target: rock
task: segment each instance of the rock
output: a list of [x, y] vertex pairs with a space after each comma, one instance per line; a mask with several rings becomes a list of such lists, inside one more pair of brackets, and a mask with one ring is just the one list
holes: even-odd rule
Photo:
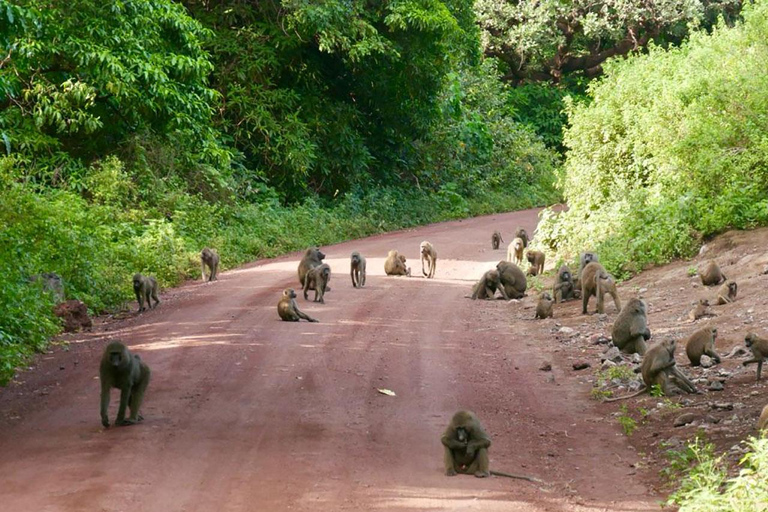
[[601, 345], [605, 345], [610, 343], [611, 342], [610, 338], [608, 338], [602, 335], [595, 335], [590, 338], [590, 344], [596, 345], [600, 344]]
[[713, 359], [706, 355], [702, 355], [700, 361], [701, 366], [704, 368], [709, 368], [713, 366]]
[[638, 380], [631, 380], [628, 385], [629, 391], [634, 392], [639, 391], [643, 386], [644, 385], [642, 381]]
[[579, 370], [587, 369], [591, 366], [589, 362], [583, 361], [579, 361], [572, 364], [573, 368], [573, 369], [578, 371]]
[[716, 417], [711, 415], [707, 415], [704, 419], [707, 423], [716, 424], [720, 422], [720, 419]]
[[722, 402], [716, 402], [710, 405], [712, 409], [727, 410], [733, 410], [734, 407], [732, 403]]
[[575, 330], [571, 328], [566, 326], [564, 326], [559, 329], [560, 334], [561, 333], [566, 334], [572, 334], [574, 331]]
[[541, 371], [547, 371], [545, 372], [551, 371], [552, 367], [551, 368], [551, 363], [547, 362], [546, 362], [538, 369]]
[[607, 314], [603, 313], [597, 315], [598, 320], [602, 322], [606, 322], [609, 320], [609, 316]]
[[81, 328], [90, 330], [92, 326], [92, 321], [88, 314], [87, 307], [82, 301], [74, 300], [68, 300], [58, 305], [54, 309], [54, 314], [63, 319], [64, 327], [64, 332], [78, 332]]
[[640, 354], [634, 353], [631, 357], [631, 362], [634, 364], [641, 364], [642, 360], [642, 356]]
[[647, 288], [643, 287], [638, 290], [638, 293], [641, 294], [645, 293], [649, 290]]
[[724, 390], [724, 386], [722, 382], [718, 381], [711, 381], [708, 386], [708, 390], [713, 391], [722, 391]]
[[63, 302], [65, 298], [64, 286], [62, 278], [56, 272], [48, 272], [40, 274], [36, 274], [29, 277], [28, 282], [39, 282], [43, 289], [44, 290], [52, 294], [57, 304]]
[[768, 265], [767, 265], [763, 268], [762, 273], [764, 275], [768, 274]]
[[696, 418], [693, 413], [684, 413], [677, 417], [674, 421], [673, 426], [678, 427], [686, 425], [693, 422]]
[[602, 364], [600, 369], [604, 371], [610, 368], [617, 366], [614, 362], [609, 360], [605, 360]]
[[722, 377], [729, 377], [733, 374], [723, 369], [721, 369], [718, 371], [718, 375]]
[[601, 357], [601, 361], [609, 360], [615, 363], [618, 363], [623, 361], [622, 355], [617, 347], [612, 346], [605, 351]]
[[546, 382], [550, 383], [554, 383], [555, 382], [555, 378], [553, 374], [551, 373], [549, 373], [546, 378]]

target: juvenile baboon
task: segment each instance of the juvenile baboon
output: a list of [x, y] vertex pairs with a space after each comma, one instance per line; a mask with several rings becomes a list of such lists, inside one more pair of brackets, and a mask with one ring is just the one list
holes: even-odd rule
[[[422, 272], [427, 278], [433, 278], [436, 268], [437, 253], [432, 244], [427, 241], [423, 241], [420, 245]], [[425, 260], [427, 264], [427, 268], [425, 271]]]
[[[132, 354], [125, 345], [119, 342], [112, 342], [105, 349], [100, 365], [101, 397], [100, 412], [102, 425], [109, 428], [108, 411], [111, 389], [116, 388], [120, 390], [120, 402], [115, 425], [125, 425], [134, 424], [144, 419], [140, 413], [143, 398], [150, 379], [150, 368], [142, 361], [138, 355]], [[126, 406], [130, 408], [130, 418], [125, 419]]]
[[314, 302], [319, 302], [324, 304], [324, 295], [328, 287], [328, 283], [331, 277], [331, 269], [329, 265], [325, 263], [309, 270], [305, 278], [305, 284], [303, 289], [304, 299], [308, 300], [308, 290], [314, 290], [315, 292]]
[[62, 278], [56, 272], [47, 272], [40, 274], [36, 274], [29, 277], [28, 281], [32, 283], [37, 282], [41, 283], [43, 290], [52, 294], [57, 303], [62, 303], [65, 299], [64, 287]]
[[494, 231], [493, 235], [492, 236], [492, 249], [494, 250], [498, 250], [500, 245], [500, 243], [504, 243], [501, 233], [498, 231]]
[[572, 274], [568, 266], [562, 265], [559, 270], [553, 287], [553, 297], [555, 302], [561, 302], [574, 297], [575, 286], [574, 285]]
[[708, 286], [713, 286], [719, 284], [724, 281], [726, 281], [726, 278], [715, 261], [714, 260], [710, 260], [698, 269], [699, 275], [703, 285]]
[[520, 238], [523, 242], [523, 248], [527, 248], [528, 245], [530, 240], [525, 229], [520, 227], [518, 227], [516, 231], [515, 236], [516, 238]]
[[384, 264], [384, 267], [386, 275], [399, 275], [410, 276], [410, 269], [406, 265], [406, 258], [396, 250], [390, 250]]
[[204, 248], [201, 252], [201, 266], [202, 280], [206, 282], [206, 265], [209, 269], [209, 274], [208, 281], [212, 281], [217, 280], [217, 276], [219, 263], [219, 255], [214, 251], [208, 248]]
[[528, 272], [529, 275], [535, 276], [543, 273], [545, 261], [545, 256], [543, 252], [534, 250], [529, 250], [526, 255], [526, 257], [531, 266]]
[[768, 430], [768, 404], [763, 408], [757, 423], [757, 430]]
[[509, 299], [504, 288], [501, 283], [499, 273], [497, 270], [490, 270], [485, 272], [481, 278], [473, 287], [473, 291], [470, 298], [473, 299], [491, 300], [495, 298], [495, 295], [497, 288], [506, 301]]
[[535, 319], [553, 318], [553, 301], [551, 296], [548, 292], [544, 292], [540, 294], [536, 309]]
[[517, 237], [509, 244], [507, 252], [507, 261], [512, 262], [518, 265], [522, 263], [523, 259], [523, 253], [525, 246], [524, 242], [521, 238]]
[[692, 308], [688, 315], [689, 321], [693, 322], [701, 318], [709, 316], [715, 316], [711, 313], [709, 301], [706, 299], [700, 299], [696, 306]]
[[579, 263], [580, 261], [579, 268], [579, 273], [577, 277], [580, 278], [586, 265], [592, 262], [599, 262], [599, 258], [596, 252], [587, 251], [580, 254]]
[[366, 277], [366, 259], [356, 251], [351, 253], [351, 268], [350, 273], [352, 281], [353, 287], [362, 287], [365, 285]]
[[444, 447], [444, 467], [446, 476], [454, 476], [458, 473], [463, 474], [473, 474], [479, 478], [487, 477], [491, 475], [501, 476], [532, 481], [538, 481], [532, 477], [489, 470], [489, 462], [488, 449], [491, 444], [491, 440], [474, 414], [468, 411], [459, 411], [453, 415], [451, 421], [441, 437], [441, 441]]
[[593, 261], [587, 264], [584, 268], [581, 275], [581, 285], [583, 309], [581, 313], [586, 314], [590, 297], [596, 296], [597, 300], [597, 307], [596, 312], [601, 314], [604, 313], [604, 298], [605, 294], [610, 294], [613, 298], [617, 311], [621, 311], [621, 303], [616, 288], [616, 284], [613, 278], [607, 272], [601, 264]]
[[738, 286], [736, 282], [729, 280], [722, 284], [718, 291], [717, 298], [717, 305], [721, 305], [734, 302], [737, 294]]
[[694, 332], [688, 339], [686, 343], [686, 353], [693, 366], [700, 366], [701, 356], [705, 354], [713, 359], [717, 363], [721, 362], [719, 355], [714, 351], [714, 346], [717, 336], [717, 329], [714, 327], [705, 327]]
[[[308, 271], [313, 268], [322, 264], [322, 260], [327, 256], [316, 247], [307, 249], [298, 266], [298, 275], [299, 281], [303, 288], [305, 281], [305, 277]], [[329, 292], [329, 289], [325, 290]]]
[[624, 306], [621, 310], [614, 323], [612, 330], [612, 336], [613, 344], [623, 352], [628, 354], [637, 353], [643, 356], [647, 350], [646, 341], [650, 339], [651, 334], [647, 326], [647, 315], [646, 304], [641, 300], [637, 298], [631, 298]]
[[158, 285], [156, 279], [153, 277], [144, 276], [137, 272], [133, 277], [133, 287], [137, 301], [139, 305], [139, 312], [147, 310], [144, 304], [145, 300], [147, 305], [151, 310], [152, 306], [151, 299], [155, 301], [154, 308], [160, 303], [158, 296]]
[[277, 306], [278, 314], [283, 321], [292, 321], [297, 322], [301, 319], [304, 319], [310, 322], [319, 322], [317, 320], [304, 313], [299, 309], [295, 299], [296, 295], [295, 291], [291, 288], [285, 289]]
[[519, 299], [525, 296], [525, 292], [527, 285], [526, 276], [518, 266], [513, 263], [505, 261], [500, 261], [496, 268], [499, 273], [499, 278], [507, 296], [511, 299]]
[[745, 340], [746, 346], [753, 353], [753, 358], [742, 362], [743, 366], [753, 363], [757, 363], [757, 381], [759, 381], [761, 376], [762, 365], [764, 361], [768, 360], [768, 340], [750, 332], [746, 335]]

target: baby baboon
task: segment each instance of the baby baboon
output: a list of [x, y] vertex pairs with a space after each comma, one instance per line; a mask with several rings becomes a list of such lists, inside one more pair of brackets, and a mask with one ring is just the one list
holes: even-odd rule
[[[109, 428], [108, 411], [111, 388], [120, 389], [120, 402], [115, 425], [119, 426], [133, 424], [143, 420], [140, 410], [145, 392], [150, 379], [150, 368], [142, 361], [138, 355], [132, 354], [125, 345], [119, 342], [112, 342], [105, 349], [100, 365], [101, 397], [100, 410], [102, 425]], [[127, 405], [130, 409], [130, 417], [125, 420], [125, 413]]]
[[601, 314], [604, 313], [604, 298], [605, 294], [610, 294], [613, 298], [617, 311], [621, 311], [621, 305], [616, 288], [616, 284], [613, 278], [607, 272], [601, 264], [593, 261], [589, 263], [585, 266], [581, 275], [582, 297], [583, 309], [581, 314], [587, 314], [588, 303], [591, 296], [596, 296], [597, 300], [597, 307], [596, 312]]
[[746, 347], [753, 353], [753, 358], [742, 362], [743, 366], [753, 363], [757, 363], [757, 381], [759, 381], [761, 376], [762, 365], [764, 361], [768, 360], [768, 339], [762, 338], [753, 333], [748, 333], [745, 338]]
[[587, 252], [581, 252], [579, 260], [580, 260], [579, 271], [578, 277], [580, 278], [586, 265], [592, 262], [599, 262], [599, 258], [596, 252], [585, 251]]
[[768, 430], [768, 404], [763, 408], [757, 423], [757, 430]]
[[310, 322], [319, 322], [317, 320], [304, 313], [299, 309], [295, 299], [296, 294], [293, 288], [288, 288], [283, 291], [282, 296], [277, 306], [278, 314], [283, 321], [292, 321], [297, 322], [301, 319], [304, 319]]
[[686, 343], [686, 353], [693, 366], [700, 366], [701, 356], [705, 354], [713, 359], [717, 363], [721, 362], [719, 355], [714, 351], [714, 346], [717, 336], [717, 329], [714, 327], [705, 327], [694, 332], [689, 338]]
[[304, 299], [308, 300], [308, 290], [314, 290], [315, 292], [314, 302], [319, 302], [324, 304], [324, 294], [328, 287], [328, 283], [331, 277], [331, 269], [329, 265], [325, 263], [309, 270], [305, 278], [305, 284], [303, 289]]
[[158, 285], [156, 279], [153, 277], [144, 276], [137, 272], [133, 277], [133, 287], [139, 307], [139, 312], [146, 310], [144, 303], [146, 300], [147, 305], [150, 309], [152, 308], [151, 299], [154, 299], [155, 303], [155, 308], [160, 302], [158, 295]]
[[736, 282], [729, 280], [722, 284], [718, 291], [717, 300], [717, 305], [721, 305], [733, 302], [736, 298], [738, 286]]
[[495, 298], [496, 289], [498, 289], [506, 301], [509, 299], [503, 286], [501, 285], [499, 273], [497, 270], [490, 270], [485, 272], [479, 281], [474, 285], [472, 294], [470, 298], [474, 300], [476, 299], [491, 300]]
[[350, 273], [352, 281], [353, 287], [362, 287], [365, 285], [366, 277], [366, 259], [356, 251], [351, 253], [351, 269]]
[[505, 261], [500, 261], [496, 268], [499, 273], [499, 277], [502, 285], [508, 298], [513, 299], [519, 299], [525, 296], [525, 292], [527, 285], [526, 276], [518, 266], [513, 263]]
[[724, 281], [726, 281], [726, 278], [715, 261], [710, 259], [705, 265], [699, 267], [698, 271], [703, 285], [708, 286], [713, 286], [719, 284]]
[[504, 243], [501, 233], [498, 231], [494, 231], [493, 235], [492, 236], [492, 249], [494, 250], [498, 250], [500, 245], [500, 243]]
[[693, 308], [691, 310], [688, 315], [689, 321], [693, 322], [701, 318], [709, 316], [714, 316], [711, 311], [709, 301], [706, 299], [700, 299], [697, 305]]
[[561, 302], [574, 297], [574, 293], [575, 289], [572, 274], [568, 266], [562, 265], [559, 270], [553, 288], [553, 297], [555, 302]]
[[[308, 271], [313, 268], [322, 264], [322, 260], [327, 256], [316, 247], [313, 247], [306, 250], [305, 254], [301, 260], [298, 267], [298, 275], [299, 281], [303, 288], [305, 281], [305, 277]], [[330, 289], [325, 290], [329, 291]]]
[[406, 258], [396, 250], [390, 250], [384, 264], [384, 267], [386, 275], [399, 275], [410, 276], [410, 268], [406, 268]]
[[[422, 266], [422, 274], [428, 278], [433, 278], [435, 272], [437, 255], [436, 251], [431, 243], [427, 241], [423, 241], [420, 245], [421, 260]], [[425, 260], [427, 264], [427, 270], [425, 270]]]
[[518, 227], [516, 231], [515, 236], [516, 238], [520, 238], [523, 242], [523, 248], [527, 248], [528, 245], [530, 240], [525, 229], [523, 228]]
[[528, 270], [528, 274], [534, 276], [541, 274], [543, 272], [545, 260], [545, 256], [543, 252], [533, 250], [529, 250], [526, 255], [527, 260], [531, 265], [530, 269]]
[[508, 247], [507, 254], [507, 261], [512, 262], [518, 265], [522, 263], [523, 259], [523, 253], [525, 245], [522, 239], [518, 237], [513, 240]]
[[494, 471], [489, 471], [489, 462], [488, 449], [491, 444], [490, 438], [483, 428], [476, 416], [470, 411], [460, 411], [455, 414], [442, 436], [441, 441], [444, 447], [444, 467], [446, 476], [454, 476], [458, 473], [463, 474], [473, 474], [477, 477], [481, 478], [493, 475], [533, 481], [539, 481], [534, 478], [527, 476]]
[[651, 335], [647, 325], [647, 312], [645, 302], [637, 298], [632, 298], [628, 302], [621, 310], [614, 323], [612, 330], [612, 338], [614, 345], [623, 352], [628, 354], [637, 353], [641, 355], [645, 354], [647, 348], [646, 341], [650, 339]]
[[202, 280], [206, 282], [206, 265], [210, 271], [208, 281], [212, 281], [217, 280], [217, 276], [219, 261], [219, 255], [214, 251], [208, 248], [204, 248], [201, 252], [201, 264]]
[[540, 294], [536, 309], [535, 319], [553, 318], [553, 301], [551, 296], [548, 292], [544, 292]]
[[31, 283], [39, 282], [42, 286], [43, 290], [52, 294], [57, 303], [62, 303], [65, 299], [64, 287], [62, 279], [56, 272], [47, 272], [40, 274], [36, 274], [29, 277], [28, 281]]

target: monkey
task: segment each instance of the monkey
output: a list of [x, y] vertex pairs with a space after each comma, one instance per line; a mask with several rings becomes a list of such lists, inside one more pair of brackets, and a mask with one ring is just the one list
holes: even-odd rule
[[[436, 268], [437, 253], [432, 244], [427, 241], [423, 241], [420, 245], [421, 260], [422, 266], [422, 272], [425, 277], [433, 279]], [[427, 266], [427, 270], [425, 270], [424, 264], [426, 260]]]
[[715, 316], [711, 313], [709, 301], [706, 299], [700, 299], [697, 305], [689, 312], [688, 317], [690, 322], [694, 322], [699, 319], [704, 317], [711, 316]]
[[494, 250], [498, 250], [500, 245], [500, 243], [504, 243], [501, 233], [498, 231], [494, 231], [493, 235], [492, 236], [492, 249]]
[[526, 276], [518, 266], [513, 263], [505, 261], [500, 261], [496, 268], [499, 273], [499, 277], [507, 296], [511, 299], [519, 299], [525, 296], [525, 292], [527, 285]]
[[702, 284], [706, 286], [712, 286], [717, 285], [727, 280], [717, 264], [714, 260], [709, 260], [702, 270], [702, 266], [699, 267], [698, 271]]
[[[112, 342], [105, 349], [100, 364], [101, 397], [100, 412], [102, 425], [107, 429], [110, 425], [108, 418], [108, 408], [110, 400], [110, 393], [112, 388], [120, 389], [120, 402], [115, 425], [120, 426], [134, 424], [144, 419], [140, 411], [145, 392], [149, 383], [151, 374], [149, 366], [141, 360], [139, 356], [131, 353], [125, 345], [119, 342]], [[131, 409], [129, 418], [125, 419], [126, 405]]]
[[44, 291], [51, 293], [57, 304], [65, 301], [65, 295], [63, 281], [61, 277], [56, 272], [47, 272], [40, 274], [36, 274], [29, 277], [28, 280], [31, 283], [40, 282]]
[[312, 289], [315, 293], [314, 302], [319, 302], [324, 304], [324, 295], [327, 289], [331, 276], [331, 269], [329, 265], [325, 263], [309, 270], [305, 278], [305, 284], [303, 289], [304, 299], [308, 301], [308, 291]]
[[523, 248], [527, 248], [528, 245], [530, 240], [525, 229], [520, 227], [518, 227], [516, 231], [515, 236], [516, 238], [520, 238], [523, 242]]
[[757, 430], [768, 430], [768, 404], [763, 408], [757, 423]]
[[564, 301], [574, 297], [575, 288], [571, 272], [568, 266], [562, 265], [559, 270], [553, 287], [553, 291], [552, 295], [555, 303]]
[[735, 301], [737, 293], [738, 287], [737, 283], [733, 281], [729, 280], [722, 284], [718, 291], [717, 300], [717, 305], [721, 305], [730, 303]]
[[508, 247], [507, 254], [507, 261], [512, 262], [518, 265], [522, 263], [523, 257], [523, 251], [525, 246], [521, 238], [515, 238]]
[[350, 274], [352, 281], [353, 287], [364, 287], [366, 279], [366, 259], [356, 251], [351, 253], [351, 267]]
[[469, 297], [473, 300], [477, 299], [490, 300], [495, 298], [496, 289], [501, 293], [505, 300], [509, 300], [505, 290], [500, 281], [499, 272], [496, 270], [490, 270], [485, 272], [481, 278], [473, 287], [472, 295]]
[[628, 354], [637, 353], [641, 355], [645, 354], [647, 350], [646, 341], [650, 340], [651, 334], [647, 326], [647, 311], [645, 302], [637, 298], [631, 298], [624, 306], [621, 310], [614, 323], [612, 330], [612, 336], [613, 344], [623, 352]]
[[533, 250], [529, 250], [526, 255], [527, 260], [532, 265], [528, 271], [528, 275], [535, 276], [543, 273], [544, 266], [545, 260], [545, 256], [543, 252]]
[[297, 322], [301, 319], [304, 319], [310, 322], [320, 322], [317, 320], [304, 313], [299, 309], [295, 299], [296, 294], [293, 288], [288, 288], [284, 290], [281, 298], [277, 305], [278, 314], [283, 321], [292, 321]]
[[745, 341], [747, 348], [753, 353], [753, 358], [743, 362], [742, 365], [746, 366], [752, 363], [757, 363], [757, 381], [760, 381], [762, 366], [764, 361], [768, 360], [768, 339], [762, 338], [751, 332], [745, 336]]
[[209, 282], [217, 280], [217, 276], [219, 263], [219, 255], [214, 251], [206, 247], [201, 252], [201, 264], [202, 280], [206, 282], [206, 265], [210, 271], [208, 279]]
[[537, 482], [538, 480], [532, 477], [489, 470], [489, 462], [488, 449], [491, 444], [491, 439], [485, 431], [476, 416], [471, 412], [462, 410], [454, 414], [448, 426], [441, 437], [441, 441], [444, 447], [444, 468], [446, 476], [454, 476], [458, 473], [463, 474], [473, 474], [480, 479], [494, 475]]
[[[322, 260], [327, 256], [316, 247], [308, 248], [298, 266], [298, 275], [299, 281], [303, 288], [305, 280], [306, 275], [309, 270], [322, 264]], [[326, 291], [330, 291], [329, 287]]]
[[578, 278], [580, 278], [584, 269], [589, 263], [594, 262], [599, 262], [599, 257], [595, 252], [587, 251], [581, 253], [579, 260], [580, 261]]
[[553, 300], [551, 296], [548, 292], [544, 292], [540, 294], [538, 303], [536, 308], [535, 319], [539, 319], [552, 318], [553, 316]]
[[722, 361], [714, 349], [714, 345], [717, 337], [717, 329], [714, 327], [705, 327], [694, 332], [688, 339], [686, 343], [686, 353], [693, 366], [700, 366], [701, 356], [705, 354], [710, 357], [718, 364]]
[[410, 268], [406, 267], [406, 258], [396, 250], [390, 250], [384, 264], [384, 267], [386, 275], [399, 275], [410, 276]]
[[584, 268], [581, 276], [582, 296], [582, 314], [587, 314], [588, 303], [591, 296], [596, 296], [597, 300], [597, 313], [604, 314], [604, 297], [606, 293], [612, 295], [617, 311], [621, 311], [621, 303], [616, 288], [616, 284], [613, 278], [606, 271], [600, 263], [594, 261], [587, 264]]
[[137, 301], [139, 305], [139, 312], [145, 311], [147, 309], [144, 305], [145, 300], [148, 307], [152, 310], [151, 298], [155, 301], [154, 308], [160, 303], [158, 296], [158, 285], [156, 279], [153, 277], [144, 276], [137, 272], [133, 277], [133, 287]]

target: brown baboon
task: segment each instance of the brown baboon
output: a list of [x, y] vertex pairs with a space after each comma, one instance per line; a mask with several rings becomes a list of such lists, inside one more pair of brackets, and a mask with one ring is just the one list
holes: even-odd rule
[[612, 330], [612, 336], [613, 344], [623, 352], [628, 354], [637, 353], [643, 356], [647, 350], [646, 341], [650, 339], [651, 335], [647, 325], [647, 315], [646, 304], [641, 300], [637, 298], [632, 298], [624, 306], [621, 310], [614, 323]]
[[738, 286], [736, 282], [729, 280], [722, 284], [718, 291], [717, 300], [717, 305], [721, 305], [734, 302], [737, 294]]
[[746, 335], [745, 340], [746, 346], [753, 353], [753, 358], [742, 362], [743, 366], [753, 363], [757, 363], [757, 381], [759, 381], [761, 376], [762, 365], [764, 361], [768, 360], [768, 339], [762, 338], [751, 332]]
[[460, 411], [455, 414], [442, 436], [441, 441], [444, 447], [444, 467], [446, 476], [454, 476], [458, 473], [463, 474], [473, 474], [477, 477], [481, 478], [493, 475], [533, 481], [538, 481], [532, 477], [489, 470], [489, 462], [488, 449], [491, 444], [491, 440], [474, 414], [468, 411]]
[[568, 299], [574, 298], [576, 288], [574, 284], [572, 274], [568, 266], [562, 265], [559, 270], [553, 288], [553, 297], [555, 302], [562, 302]]
[[720, 269], [716, 262], [710, 259], [707, 263], [699, 267], [698, 272], [703, 285], [708, 286], [713, 286], [719, 284], [727, 279]]
[[523, 258], [523, 253], [525, 246], [521, 238], [516, 238], [508, 245], [507, 256], [507, 261], [512, 262], [518, 265], [522, 264]]
[[217, 280], [217, 276], [219, 263], [219, 255], [214, 251], [208, 248], [204, 248], [201, 252], [201, 266], [202, 280], [206, 282], [206, 265], [209, 269], [209, 274], [208, 281], [212, 281]]
[[384, 264], [384, 267], [386, 275], [399, 275], [410, 276], [410, 268], [406, 267], [406, 258], [396, 250], [390, 250]]
[[304, 313], [299, 309], [295, 299], [296, 295], [295, 291], [291, 288], [285, 289], [277, 306], [278, 314], [283, 321], [292, 321], [297, 322], [301, 319], [304, 319], [310, 322], [319, 322], [317, 320]]
[[710, 316], [714, 316], [711, 311], [709, 301], [706, 299], [700, 299], [697, 305], [693, 308], [691, 310], [688, 315], [689, 321], [693, 322], [701, 318]]
[[580, 254], [579, 263], [580, 261], [579, 268], [579, 272], [578, 276], [580, 279], [584, 269], [589, 263], [594, 262], [599, 262], [599, 258], [596, 252], [585, 251]]
[[528, 245], [530, 240], [525, 229], [520, 227], [516, 230], [515, 236], [516, 238], [520, 238], [523, 242], [523, 248], [527, 248]]
[[139, 312], [147, 310], [144, 304], [145, 300], [147, 305], [151, 310], [152, 306], [151, 299], [155, 301], [154, 308], [160, 303], [158, 296], [158, 285], [156, 279], [153, 277], [144, 276], [137, 272], [133, 277], [133, 287], [137, 301], [139, 305]]
[[501, 283], [505, 290], [507, 296], [511, 299], [519, 299], [525, 296], [525, 292], [527, 285], [526, 276], [518, 266], [513, 263], [505, 261], [500, 261], [496, 268], [499, 273]]
[[[316, 247], [313, 247], [306, 250], [306, 251], [298, 266], [298, 275], [299, 281], [303, 288], [305, 281], [305, 276], [309, 270], [322, 264], [322, 260], [327, 256]], [[330, 291], [329, 287], [326, 291]]]
[[40, 274], [36, 274], [29, 277], [28, 281], [32, 283], [39, 282], [42, 286], [43, 290], [52, 294], [57, 304], [63, 302], [65, 299], [64, 285], [61, 277], [56, 272], [47, 272]]
[[[427, 278], [433, 278], [436, 268], [437, 253], [432, 244], [427, 241], [423, 241], [420, 245], [422, 272]], [[425, 271], [425, 260], [427, 264], [427, 268]]]
[[495, 298], [495, 295], [497, 288], [506, 301], [509, 299], [504, 288], [501, 283], [499, 273], [497, 270], [490, 270], [485, 272], [479, 281], [474, 285], [472, 294], [470, 298], [474, 300], [476, 299], [491, 300]]
[[[132, 354], [125, 345], [119, 342], [112, 342], [105, 349], [100, 365], [101, 397], [100, 411], [102, 425], [109, 428], [108, 411], [111, 389], [116, 388], [120, 390], [120, 402], [115, 425], [125, 425], [134, 424], [144, 419], [140, 413], [143, 398], [150, 379], [150, 368], [142, 361], [138, 355]], [[125, 419], [126, 406], [130, 408], [130, 418]]]
[[757, 423], [757, 430], [768, 430], [768, 404], [763, 408]]
[[494, 231], [493, 235], [492, 236], [492, 249], [494, 250], [498, 250], [500, 245], [500, 243], [504, 243], [501, 233], [498, 231]]
[[553, 318], [553, 301], [551, 296], [548, 292], [544, 292], [540, 294], [536, 309], [535, 315], [534, 319], [538, 319]]
[[534, 250], [529, 250], [526, 255], [527, 260], [531, 265], [530, 269], [528, 270], [528, 274], [534, 276], [542, 274], [544, 269], [545, 260], [545, 256], [543, 252]]
[[328, 288], [328, 283], [331, 277], [331, 269], [329, 265], [325, 263], [309, 270], [305, 278], [305, 284], [303, 289], [304, 299], [308, 300], [308, 290], [314, 290], [315, 292], [314, 302], [319, 302], [324, 304], [324, 295]]
[[356, 251], [351, 253], [351, 268], [350, 273], [352, 281], [353, 287], [362, 287], [365, 285], [366, 277], [366, 259]]
[[621, 303], [616, 288], [616, 284], [613, 278], [607, 272], [601, 264], [593, 261], [589, 263], [585, 266], [581, 275], [582, 297], [583, 308], [582, 313], [587, 314], [588, 303], [591, 296], [596, 296], [597, 300], [597, 307], [596, 312], [601, 314], [604, 313], [604, 298], [605, 294], [610, 294], [613, 298], [617, 311], [621, 311]]
[[713, 359], [717, 363], [721, 362], [719, 355], [714, 351], [714, 346], [717, 336], [717, 329], [714, 327], [705, 327], [694, 332], [688, 339], [686, 343], [686, 353], [693, 366], [700, 366], [701, 356], [705, 354]]

